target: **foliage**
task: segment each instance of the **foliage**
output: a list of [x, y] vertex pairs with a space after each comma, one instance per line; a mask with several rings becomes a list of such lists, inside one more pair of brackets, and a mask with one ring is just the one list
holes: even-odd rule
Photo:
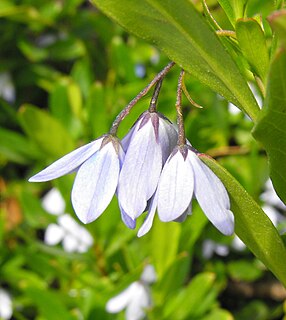
[[[284, 239], [260, 207], [264, 204], [260, 197], [269, 174], [268, 163], [275, 188], [281, 199], [285, 201], [285, 91], [285, 13], [282, 1], [235, 0], [181, 1], [146, 0], [138, 2], [127, 0], [92, 0], [93, 4], [83, 0], [48, 1], [24, 0], [1, 0], [0, 5], [0, 125], [0, 185], [1, 197], [0, 220], [0, 287], [9, 292], [13, 302], [13, 319], [124, 319], [124, 314], [110, 315], [105, 310], [106, 302], [139, 278], [146, 263], [154, 264], [158, 278], [152, 287], [153, 307], [146, 311], [149, 319], [255, 319], [281, 319], [285, 312], [282, 303], [286, 296], [281, 283], [286, 284]], [[187, 71], [186, 86], [192, 98], [205, 108], [193, 108], [185, 98], [183, 105], [186, 133], [195, 148], [215, 158], [218, 162], [206, 156], [201, 157], [224, 182], [229, 193], [236, 222], [236, 233], [252, 252], [245, 248], [239, 251], [235, 245], [237, 238], [222, 236], [210, 225], [198, 206], [194, 204], [193, 213], [184, 223], [163, 223], [156, 219], [150, 232], [142, 238], [136, 238], [136, 232], [123, 227], [115, 198], [99, 220], [85, 226], [95, 241], [85, 253], [66, 252], [61, 245], [51, 246], [44, 241], [46, 228], [58, 220], [43, 207], [42, 199], [51, 188], [57, 188], [64, 199], [66, 212], [76, 218], [70, 202], [73, 174], [48, 183], [32, 184], [27, 181], [33, 174], [71, 150], [100, 136], [108, 131], [113, 120], [123, 107], [172, 59]], [[176, 117], [175, 102], [179, 67], [174, 67], [164, 81], [158, 104], [159, 110], [175, 122]], [[149, 106], [150, 93], [134, 107], [120, 127], [119, 134], [122, 138], [140, 114]], [[212, 243], [214, 252], [212, 258], [205, 251], [207, 243]], [[243, 112], [232, 113], [228, 101], [234, 103]], [[218, 244], [230, 253], [222, 257], [217, 248]], [[270, 289], [275, 285], [281, 289], [279, 296], [275, 296]], [[281, 220], [278, 225], [280, 233], [286, 227]], [[125, 30], [107, 18], [105, 14], [119, 23]], [[257, 106], [262, 99], [262, 110]]]

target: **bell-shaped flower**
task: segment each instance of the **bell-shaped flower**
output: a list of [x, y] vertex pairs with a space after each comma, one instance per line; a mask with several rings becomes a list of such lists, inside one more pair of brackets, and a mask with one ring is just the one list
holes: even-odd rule
[[107, 302], [106, 307], [107, 312], [112, 313], [117, 313], [125, 309], [125, 320], [139, 320], [144, 319], [146, 315], [145, 310], [153, 305], [152, 303], [149, 285], [156, 281], [156, 274], [153, 265], [147, 265], [144, 270], [141, 276], [140, 281], [133, 282], [130, 286], [116, 296], [112, 298]]
[[215, 227], [225, 235], [231, 235], [234, 230], [234, 219], [233, 214], [230, 210], [230, 201], [226, 189], [218, 177], [201, 161], [190, 145], [185, 145], [180, 147], [176, 147], [169, 157], [162, 171], [157, 190], [147, 216], [143, 224], [138, 233], [138, 236], [142, 236], [151, 228], [156, 208], [156, 206], [160, 220], [165, 222], [183, 220], [187, 214], [191, 214], [191, 202], [193, 197], [196, 198], [204, 213]]
[[162, 167], [176, 143], [177, 139], [177, 133], [173, 124], [162, 115], [156, 112], [147, 112], [143, 113], [127, 135], [123, 138], [122, 143], [123, 148], [126, 153], [124, 162], [120, 174], [118, 188], [118, 197], [120, 206], [125, 213], [133, 220], [140, 216], [147, 206], [147, 201], [151, 198], [155, 191], [158, 183]]
[[72, 203], [76, 213], [80, 220], [84, 223], [92, 222], [100, 216], [109, 204], [113, 197], [118, 183], [120, 168], [124, 159], [124, 153], [120, 141], [115, 137], [111, 135], [106, 135], [88, 144], [77, 149], [58, 160], [42, 171], [28, 180], [32, 182], [39, 182], [51, 180], [72, 172], [77, 171], [77, 173], [72, 191]]

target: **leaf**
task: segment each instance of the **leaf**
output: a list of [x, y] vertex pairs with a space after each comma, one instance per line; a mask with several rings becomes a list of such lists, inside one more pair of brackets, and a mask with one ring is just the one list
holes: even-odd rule
[[214, 309], [206, 316], [201, 319], [202, 320], [232, 320], [234, 319], [232, 315], [229, 312], [229, 311], [222, 309]]
[[168, 300], [168, 304], [166, 304], [166, 308], [164, 310], [164, 318], [180, 320], [194, 318], [201, 315], [206, 312], [210, 305], [206, 305], [204, 309], [197, 307], [202, 305], [202, 302], [209, 293], [213, 287], [215, 279], [215, 274], [208, 272], [204, 272], [206, 273], [201, 273], [195, 276], [186, 288], [182, 289]]
[[270, 175], [275, 189], [282, 200], [286, 203], [286, 138], [286, 76], [285, 72], [286, 68], [286, 54], [285, 50], [281, 50], [276, 56], [272, 63], [269, 75], [265, 103], [265, 107], [259, 120], [254, 129], [253, 134], [256, 139], [262, 143], [268, 155], [270, 168]]
[[286, 41], [286, 11], [285, 9], [283, 10], [277, 11], [271, 14], [268, 18], [268, 20], [272, 28], [277, 34], [280, 39], [284, 45], [285, 47]]
[[255, 262], [257, 262], [257, 260], [252, 261], [242, 260], [238, 260], [236, 261], [232, 261], [227, 264], [227, 269], [230, 275], [234, 280], [241, 281], [245, 281], [252, 282], [256, 280], [262, 276], [263, 272]]
[[268, 217], [260, 207], [239, 183], [222, 167], [213, 159], [205, 155], [201, 155], [200, 158], [204, 163], [208, 165], [224, 184], [229, 194], [231, 202], [231, 209], [235, 216], [235, 232], [239, 237], [255, 255], [259, 259], [271, 270], [282, 283], [286, 286], [286, 270], [285, 266], [286, 252], [283, 242], [278, 232]]
[[246, 4], [248, 0], [239, 0], [241, 1], [233, 0], [218, 0], [219, 3], [223, 9], [225, 13], [229, 19], [233, 26], [235, 26], [236, 20], [243, 17]]
[[44, 319], [49, 320], [59, 319], [64, 320], [71, 320], [76, 318], [72, 317], [59, 298], [59, 294], [55, 292], [46, 290], [42, 290], [35, 287], [30, 287], [25, 290], [26, 294], [33, 302], [39, 309], [40, 312]]
[[22, 164], [30, 163], [32, 159], [38, 159], [42, 157], [41, 153], [33, 143], [20, 134], [0, 127], [0, 154], [9, 160]]
[[269, 56], [264, 33], [261, 28], [258, 22], [254, 19], [239, 19], [236, 24], [236, 35], [242, 52], [246, 58], [256, 74], [264, 81], [265, 81], [268, 70], [269, 64]]
[[46, 112], [39, 109], [31, 105], [23, 105], [19, 112], [19, 117], [20, 123], [23, 129], [30, 138], [47, 154], [54, 157], [58, 157], [65, 154], [69, 152], [74, 148], [74, 144], [72, 140], [67, 132], [60, 122], [53, 118]]
[[238, 68], [216, 35], [210, 28], [196, 10], [190, 1], [186, 0], [172, 1], [174, 0], [144, 0], [135, 2], [131, 0], [92, 0], [101, 10], [124, 27], [129, 31], [159, 47], [168, 57], [194, 76], [243, 110], [255, 121], [259, 109], [255, 100], [246, 82], [240, 73]]

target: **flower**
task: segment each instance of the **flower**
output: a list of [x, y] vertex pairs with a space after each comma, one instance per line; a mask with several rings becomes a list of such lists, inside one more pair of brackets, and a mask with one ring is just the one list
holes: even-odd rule
[[0, 288], [0, 319], [2, 319], [7, 320], [11, 318], [13, 313], [12, 304], [12, 300], [10, 296], [7, 292], [6, 290]]
[[93, 239], [91, 235], [85, 228], [81, 226], [68, 214], [64, 214], [65, 210], [65, 202], [58, 189], [53, 188], [43, 197], [42, 201], [42, 205], [45, 210], [49, 213], [58, 216], [57, 223], [53, 223], [48, 226], [45, 232], [44, 238], [44, 242], [49, 245], [56, 245], [62, 242], [63, 247], [66, 252], [79, 252], [81, 253], [86, 252], [93, 243]]
[[143, 113], [130, 131], [122, 141], [123, 148], [126, 153], [120, 174], [118, 186], [118, 194], [119, 204], [122, 210], [133, 220], [140, 216], [146, 208], [147, 202], [153, 195], [156, 189], [159, 179], [161, 173], [162, 167], [176, 143], [177, 139], [177, 133], [175, 128], [171, 122], [162, 115], [156, 112], [150, 112], [148, 111]]
[[48, 226], [45, 232], [44, 242], [49, 245], [56, 245], [62, 242], [63, 247], [66, 252], [77, 252], [82, 253], [87, 251], [93, 243], [93, 239], [89, 232], [84, 228], [77, 223], [69, 214], [64, 214], [58, 217], [58, 224], [53, 223]]
[[118, 181], [120, 168], [124, 158], [124, 153], [120, 141], [115, 137], [111, 135], [106, 135], [86, 145], [81, 147], [66, 155], [49, 166], [45, 169], [29, 179], [30, 182], [37, 182], [48, 181], [72, 172], [77, 171], [77, 173], [72, 191], [72, 203], [75, 211], [80, 220], [84, 223], [88, 223], [93, 221], [99, 217], [110, 203], [116, 190]]
[[138, 237], [144, 235], [151, 227], [155, 213], [156, 207], [161, 221], [165, 222], [177, 220], [182, 221], [189, 214], [191, 214], [191, 202], [194, 195], [203, 211], [213, 225], [221, 232], [226, 235], [231, 235], [234, 230], [234, 218], [233, 214], [230, 210], [230, 201], [226, 189], [220, 180], [199, 158], [190, 145], [184, 145], [175, 148], [169, 157], [162, 171], [156, 192], [150, 204], [148, 215], [138, 233]]
[[202, 254], [205, 259], [209, 259], [212, 258], [213, 255], [216, 254], [223, 257], [227, 256], [229, 253], [229, 247], [226, 245], [221, 244], [214, 241], [210, 239], [205, 239], [202, 245]]
[[117, 313], [126, 308], [126, 320], [140, 320], [145, 318], [145, 309], [150, 308], [152, 305], [150, 290], [149, 286], [156, 281], [156, 273], [154, 267], [151, 265], [147, 265], [144, 270], [139, 281], [134, 282], [128, 287], [123, 291], [116, 296], [112, 298], [107, 302], [106, 307], [107, 312], [112, 313]]

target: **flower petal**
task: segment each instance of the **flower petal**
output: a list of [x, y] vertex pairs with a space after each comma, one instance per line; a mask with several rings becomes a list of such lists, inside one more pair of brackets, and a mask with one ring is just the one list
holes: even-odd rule
[[194, 177], [192, 168], [190, 162], [184, 159], [184, 158], [180, 151], [175, 152], [177, 153], [171, 155], [167, 161], [163, 169], [158, 186], [158, 213], [160, 220], [165, 222], [174, 220], [181, 216], [187, 209], [190, 204], [192, 198], [194, 185]]
[[94, 141], [75, 150], [61, 158], [40, 172], [29, 179], [30, 182], [39, 182], [48, 181], [60, 177], [73, 171], [77, 168], [84, 162], [100, 148], [103, 137]]
[[119, 172], [119, 161], [118, 156], [111, 141], [101, 149], [84, 163], [80, 167], [77, 174], [72, 191], [72, 203], [76, 213], [80, 220], [84, 223], [88, 223], [93, 221], [101, 215], [111, 201], [117, 187]]
[[130, 143], [120, 174], [118, 188], [118, 197], [120, 205], [127, 214], [133, 219], [137, 218], [143, 212], [146, 207], [148, 199], [154, 194], [159, 178], [162, 166], [162, 151], [155, 139], [154, 129], [151, 121], [147, 121], [134, 135]]
[[11, 318], [13, 313], [12, 300], [10, 296], [6, 291], [6, 290], [0, 288], [0, 318], [4, 320], [5, 319], [9, 319]]
[[119, 204], [119, 206], [122, 220], [127, 227], [131, 229], [135, 229], [136, 225], [136, 220], [133, 219], [129, 217], [126, 213], [121, 207]]
[[48, 245], [56, 245], [61, 242], [64, 236], [64, 232], [65, 233], [63, 228], [56, 224], [52, 223], [47, 228], [45, 232], [44, 238], [44, 242]]
[[142, 225], [138, 231], [137, 236], [140, 237], [144, 236], [147, 232], [148, 233], [152, 226], [155, 215], [156, 210], [157, 206], [157, 192], [155, 192], [155, 193], [152, 198], [151, 198], [147, 216], [146, 217]]
[[139, 283], [135, 282], [128, 287], [123, 291], [114, 297], [109, 300], [106, 305], [106, 311], [110, 313], [117, 313], [126, 308], [128, 304], [129, 304], [133, 297], [136, 293], [138, 288], [138, 284]]
[[133, 296], [132, 300], [130, 302], [127, 306], [126, 312], [125, 315], [126, 320], [143, 320], [146, 316], [146, 314], [145, 309], [146, 309], [151, 306], [151, 302], [149, 288], [146, 286], [141, 285], [143, 284], [138, 283], [136, 291]]
[[234, 230], [234, 219], [233, 214], [230, 210], [230, 204], [228, 195], [226, 190], [224, 186], [218, 177], [214, 174], [212, 170], [205, 165], [193, 152], [189, 152], [188, 158], [193, 166], [193, 170], [195, 174], [195, 195], [197, 200], [203, 211], [214, 226], [221, 232], [226, 235], [231, 235]]
[[164, 119], [161, 117], [159, 117], [159, 144], [161, 145], [162, 151], [162, 159], [164, 164], [172, 151], [175, 147], [177, 143], [177, 136], [178, 138], [177, 132], [173, 124], [166, 119]]
[[42, 207], [49, 213], [55, 215], [59, 215], [63, 213], [64, 213], [66, 204], [65, 205], [65, 201], [61, 194], [59, 190], [55, 188], [52, 188], [42, 199]]

